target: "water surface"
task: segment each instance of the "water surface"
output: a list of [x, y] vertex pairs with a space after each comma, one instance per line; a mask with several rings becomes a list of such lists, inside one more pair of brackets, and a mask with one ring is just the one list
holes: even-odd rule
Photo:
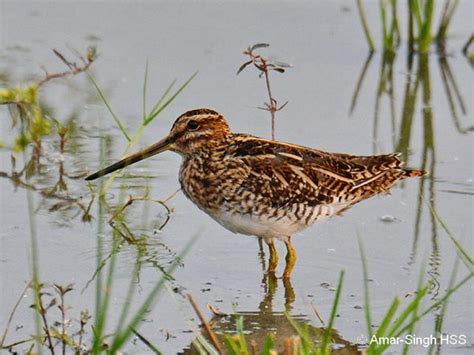
[[[276, 331], [267, 324], [279, 325], [285, 308], [317, 329], [322, 326], [310, 306], [314, 303], [324, 318], [328, 319], [340, 270], [345, 269], [345, 282], [335, 326], [343, 344], [355, 344], [367, 333], [363, 309], [363, 278], [357, 238], [360, 234], [367, 256], [374, 324], [378, 325], [395, 295], [407, 303], [417, 287], [420, 275], [433, 283], [427, 306], [447, 289], [456, 253], [451, 241], [430, 214], [427, 203], [431, 202], [452, 232], [473, 255], [473, 145], [472, 68], [459, 51], [472, 28], [472, 4], [468, 1], [461, 2], [453, 24], [447, 57], [432, 56], [415, 58], [411, 68], [404, 48], [394, 58], [385, 58], [378, 51], [369, 61], [356, 97], [354, 93], [367, 59], [367, 50], [354, 3], [340, 1], [257, 3], [243, 2], [103, 3], [0, 3], [0, 86], [24, 85], [35, 76], [41, 78], [41, 64], [54, 72], [65, 68], [51, 52], [52, 47], [68, 53], [68, 46], [82, 51], [87, 45], [96, 44], [101, 55], [91, 69], [119, 115], [133, 133], [141, 121], [141, 94], [146, 57], [149, 61], [149, 94], [155, 99], [175, 77], [182, 82], [197, 69], [200, 74], [169, 108], [147, 128], [138, 145], [143, 147], [165, 136], [176, 116], [189, 109], [209, 106], [225, 115], [234, 131], [270, 137], [269, 113], [257, 109], [266, 98], [263, 82], [252, 69], [236, 76], [236, 70], [245, 59], [241, 53], [250, 43], [271, 42], [268, 55], [294, 64], [284, 75], [271, 75], [275, 97], [282, 103], [289, 99], [288, 107], [278, 113], [276, 135], [277, 139], [331, 151], [367, 154], [403, 151], [409, 166], [424, 167], [432, 172], [428, 178], [408, 180], [393, 189], [391, 196], [376, 197], [354, 207], [343, 216], [315, 226], [293, 237], [299, 258], [289, 285], [278, 279], [269, 292], [256, 239], [229, 233], [201, 212], [179, 192], [168, 204], [173, 211], [169, 223], [157, 232], [167, 213], [160, 205], [137, 202], [126, 216], [135, 233], [149, 238], [142, 248], [143, 267], [140, 271], [136, 306], [183, 248], [195, 235], [198, 239], [175, 274], [168, 293], [164, 293], [139, 329], [165, 353], [174, 353], [190, 346], [198, 321], [183, 294], [191, 292], [210, 320], [213, 314], [204, 307], [209, 302], [226, 313], [242, 313], [251, 326]], [[77, 319], [82, 308], [94, 309], [94, 283], [86, 287], [96, 271], [96, 238], [103, 237], [105, 250], [110, 250], [112, 229], [107, 225], [102, 235], [97, 234], [97, 203], [91, 208], [92, 221], [83, 221], [92, 194], [81, 177], [99, 168], [101, 145], [106, 164], [120, 158], [127, 143], [84, 75], [46, 85], [41, 97], [51, 109], [55, 118], [74, 128], [63, 155], [59, 153], [57, 136], [45, 138], [38, 171], [29, 178], [32, 189], [5, 177], [0, 179], [1, 213], [0, 246], [1, 294], [0, 327], [3, 331], [12, 308], [31, 275], [30, 233], [36, 233], [41, 281], [63, 284], [74, 283], [75, 291], [68, 294], [72, 317]], [[117, 203], [121, 185], [127, 194], [140, 196], [147, 190], [154, 199], [165, 199], [179, 188], [177, 177], [181, 157], [167, 152], [126, 170], [110, 189], [107, 197], [111, 204]], [[472, 283], [453, 295], [444, 324], [446, 334], [469, 334], [468, 347], [452, 346], [447, 352], [467, 353], [472, 346], [474, 325]], [[124, 241], [118, 256], [118, 270], [111, 310], [120, 309], [136, 256], [138, 246]], [[11, 146], [19, 127], [12, 127], [8, 109], [0, 107], [1, 140], [7, 147], [0, 149], [0, 171], [12, 176]], [[34, 330], [29, 295], [17, 310], [8, 342], [26, 338]], [[446, 64], [454, 79], [462, 102], [453, 94], [454, 111], [446, 91]], [[416, 332], [424, 336], [433, 333], [437, 310], [422, 320]], [[15, 154], [17, 171], [31, 159], [33, 152], [29, 148], [24, 154]], [[147, 351], [143, 344], [135, 339], [127, 348], [132, 353]], [[373, 28], [378, 25], [376, 5], [367, 10]], [[118, 315], [112, 311], [109, 324], [114, 325]], [[423, 347], [415, 347], [414, 352], [425, 352]]]

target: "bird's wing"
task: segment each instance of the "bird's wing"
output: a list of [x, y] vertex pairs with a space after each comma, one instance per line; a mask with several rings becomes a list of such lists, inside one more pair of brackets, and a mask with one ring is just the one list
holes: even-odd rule
[[240, 188], [248, 190], [262, 198], [267, 198], [278, 206], [296, 203], [302, 203], [311, 205], [328, 204], [348, 201], [351, 196], [356, 196], [358, 191], [372, 191], [372, 194], [384, 191], [391, 187], [403, 172], [401, 168], [402, 163], [396, 154], [373, 156], [355, 156], [344, 154], [324, 152], [300, 146], [247, 136], [236, 137], [231, 156], [235, 159], [240, 159], [244, 165], [248, 167], [248, 176], [242, 183]]

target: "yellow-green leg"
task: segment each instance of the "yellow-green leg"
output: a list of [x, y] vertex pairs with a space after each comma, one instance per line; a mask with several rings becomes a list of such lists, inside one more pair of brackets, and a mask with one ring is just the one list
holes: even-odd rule
[[258, 256], [259, 257], [262, 268], [262, 271], [265, 272], [266, 268], [266, 263], [264, 250], [263, 245], [263, 239], [260, 237], [258, 237], [258, 245], [259, 249]]
[[269, 257], [269, 261], [268, 272], [270, 273], [274, 273], [278, 264], [279, 256], [278, 258], [278, 253], [274, 243], [273, 239], [268, 239], [270, 240], [266, 240], [266, 242], [269, 248], [269, 252], [270, 256]]
[[285, 291], [284, 293], [285, 301], [285, 309], [287, 312], [291, 312], [293, 308], [293, 304], [296, 298], [296, 296], [293, 287], [291, 283], [291, 279], [289, 278], [283, 278], [283, 283]]
[[297, 259], [297, 255], [295, 250], [292, 245], [291, 241], [291, 237], [290, 236], [285, 240], [285, 244], [287, 249], [287, 254], [285, 260], [286, 260], [286, 264], [283, 275], [283, 278], [289, 278], [295, 265]]

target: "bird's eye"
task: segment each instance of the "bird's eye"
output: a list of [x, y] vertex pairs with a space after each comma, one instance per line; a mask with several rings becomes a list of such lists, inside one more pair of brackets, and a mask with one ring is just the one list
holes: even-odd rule
[[195, 130], [199, 127], [199, 123], [195, 120], [189, 120], [187, 124], [187, 128], [191, 130]]

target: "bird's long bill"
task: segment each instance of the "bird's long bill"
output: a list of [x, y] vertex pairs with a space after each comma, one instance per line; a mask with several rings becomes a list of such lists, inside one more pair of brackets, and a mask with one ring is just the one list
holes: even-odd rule
[[171, 143], [170, 137], [166, 137], [158, 142], [138, 152], [126, 157], [119, 161], [85, 178], [87, 181], [96, 179], [132, 164], [157, 154], [164, 151], [168, 150]]

